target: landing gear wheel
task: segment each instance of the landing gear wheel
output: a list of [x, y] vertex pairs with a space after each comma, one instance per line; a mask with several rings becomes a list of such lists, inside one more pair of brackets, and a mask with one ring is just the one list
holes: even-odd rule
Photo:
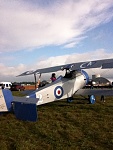
[[96, 100], [95, 99], [94, 95], [90, 95], [92, 96], [89, 96], [89, 102], [90, 104], [94, 104]]
[[67, 102], [69, 103], [73, 101], [73, 97], [69, 97], [68, 99], [67, 97]]

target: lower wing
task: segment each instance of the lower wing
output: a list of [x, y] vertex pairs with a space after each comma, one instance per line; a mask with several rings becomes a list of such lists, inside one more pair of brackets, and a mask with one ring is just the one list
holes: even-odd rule
[[101, 96], [99, 95], [109, 96], [113, 96], [113, 90], [111, 89], [80, 89], [74, 94], [77, 95], [84, 95], [82, 96], [90, 95]]

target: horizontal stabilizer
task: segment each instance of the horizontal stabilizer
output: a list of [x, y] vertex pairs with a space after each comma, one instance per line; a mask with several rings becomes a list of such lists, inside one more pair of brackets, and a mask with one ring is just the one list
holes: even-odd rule
[[113, 96], [113, 90], [111, 89], [80, 89], [74, 94], [79, 95], [83, 95], [83, 96], [87, 95], [85, 96], [89, 95], [102, 96], [100, 95], [109, 96]]
[[21, 97], [13, 96], [13, 102], [21, 102], [31, 104], [36, 104], [37, 103], [39, 99], [37, 98], [31, 98]]

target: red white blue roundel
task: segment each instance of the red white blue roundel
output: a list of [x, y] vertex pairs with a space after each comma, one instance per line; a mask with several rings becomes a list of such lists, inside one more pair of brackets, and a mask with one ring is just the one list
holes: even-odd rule
[[57, 99], [60, 99], [63, 95], [63, 88], [61, 86], [57, 86], [54, 90], [54, 94]]

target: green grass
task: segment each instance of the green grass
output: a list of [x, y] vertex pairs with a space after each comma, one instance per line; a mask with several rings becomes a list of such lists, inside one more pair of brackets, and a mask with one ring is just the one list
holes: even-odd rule
[[[63, 100], [51, 103], [38, 107], [38, 121], [33, 123], [34, 122], [27, 122], [21, 121], [16, 119], [13, 113], [7, 113], [0, 116], [0, 150], [112, 150], [113, 146], [113, 97], [105, 97], [106, 102], [104, 103], [101, 102], [99, 97], [95, 98], [97, 99], [96, 103], [92, 105], [87, 102], [80, 97], [75, 97], [73, 103], [67, 103], [66, 100]], [[13, 92], [13, 95], [21, 95], [21, 92]]]

